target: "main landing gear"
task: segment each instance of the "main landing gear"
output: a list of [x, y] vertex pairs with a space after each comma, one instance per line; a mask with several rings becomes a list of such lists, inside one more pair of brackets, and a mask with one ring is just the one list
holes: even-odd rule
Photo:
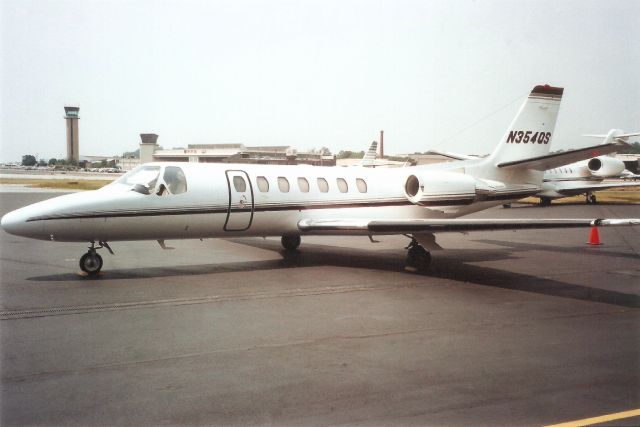
[[586, 203], [589, 204], [597, 204], [597, 199], [595, 194], [591, 193], [587, 193], [586, 196]]
[[284, 249], [288, 251], [293, 251], [297, 249], [300, 245], [301, 241], [301, 237], [298, 235], [284, 235], [281, 239], [281, 243]]
[[107, 242], [99, 242], [97, 248], [94, 241], [92, 241], [87, 253], [80, 258], [79, 265], [82, 271], [86, 273], [90, 276], [97, 275], [100, 271], [103, 265], [103, 261], [101, 256], [96, 252], [98, 248], [99, 249], [104, 247], [112, 254], [114, 253]]
[[422, 274], [427, 271], [431, 261], [431, 257], [430, 252], [420, 245], [416, 239], [412, 238], [411, 242], [406, 249], [408, 249], [405, 265], [405, 270], [409, 272]]
[[540, 197], [540, 199], [539, 203], [541, 207], [546, 207], [551, 205], [551, 198], [545, 197]]

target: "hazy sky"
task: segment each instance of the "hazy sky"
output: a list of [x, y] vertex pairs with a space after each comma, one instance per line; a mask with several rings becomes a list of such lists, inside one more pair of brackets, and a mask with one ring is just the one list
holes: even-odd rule
[[579, 136], [583, 133], [604, 133], [611, 128], [640, 131], [640, 1], [481, 1], [303, 1], [176, 1], [0, 0], [2, 57], [1, 66], [1, 161], [19, 160], [24, 153], [46, 158], [66, 156], [64, 104], [80, 105], [80, 155], [112, 155], [137, 149], [140, 132], [159, 133], [159, 143], [167, 148], [197, 143], [243, 143], [247, 145], [293, 145], [300, 149], [325, 146], [336, 152], [342, 149], [363, 150], [384, 128], [386, 153], [424, 151], [431, 148], [470, 153], [489, 153], [534, 85], [544, 83], [566, 87], [552, 148], [579, 147], [594, 142]]

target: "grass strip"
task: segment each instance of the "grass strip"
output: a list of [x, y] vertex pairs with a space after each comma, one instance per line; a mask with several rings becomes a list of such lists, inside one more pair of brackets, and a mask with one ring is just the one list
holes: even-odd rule
[[96, 190], [110, 183], [110, 181], [102, 180], [71, 180], [49, 179], [31, 179], [9, 178], [0, 178], [0, 185], [22, 185], [33, 188], [45, 188], [71, 190]]

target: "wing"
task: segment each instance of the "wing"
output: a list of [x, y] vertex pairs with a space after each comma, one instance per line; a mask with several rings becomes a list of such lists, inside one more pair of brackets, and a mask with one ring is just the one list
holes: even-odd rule
[[640, 225], [640, 218], [633, 218], [629, 219], [419, 219], [397, 220], [337, 220], [305, 219], [298, 222], [299, 230], [306, 233], [333, 234], [399, 234], [422, 233], [457, 232], [502, 230], [541, 229], [568, 228], [576, 228], [598, 226], [623, 226]]

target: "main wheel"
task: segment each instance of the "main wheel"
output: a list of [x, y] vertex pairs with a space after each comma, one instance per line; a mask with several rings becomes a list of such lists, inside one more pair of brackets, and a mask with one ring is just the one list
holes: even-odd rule
[[81, 270], [90, 275], [95, 275], [99, 273], [103, 265], [103, 261], [101, 256], [94, 252], [88, 252], [82, 256], [79, 263]]
[[281, 237], [281, 243], [285, 250], [292, 251], [296, 249], [300, 246], [301, 241], [301, 237], [298, 235], [286, 235]]
[[545, 197], [541, 197], [540, 200], [540, 206], [544, 207], [552, 205], [551, 204], [551, 198]]
[[407, 255], [405, 270], [412, 272], [419, 273], [424, 273], [427, 271], [431, 261], [431, 257], [430, 252], [425, 249], [419, 245], [415, 245], [409, 248]]
[[597, 199], [595, 194], [588, 194], [586, 198], [587, 200], [587, 204], [597, 204]]

